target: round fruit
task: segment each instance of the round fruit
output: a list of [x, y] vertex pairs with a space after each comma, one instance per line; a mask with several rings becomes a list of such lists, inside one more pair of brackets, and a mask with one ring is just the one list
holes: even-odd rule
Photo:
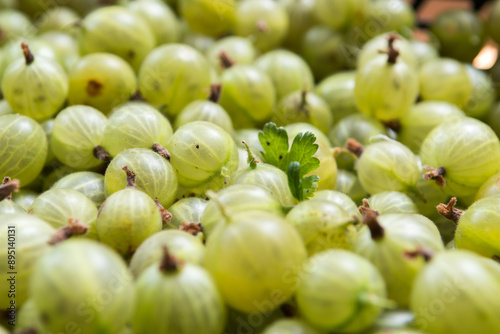
[[411, 107], [409, 112], [400, 120], [400, 127], [397, 139], [417, 154], [420, 150], [422, 143], [426, 137], [434, 128], [442, 123], [465, 116], [465, 113], [456, 106], [450, 103], [441, 101], [422, 101]]
[[81, 49], [84, 54], [103, 52], [112, 53], [122, 58], [129, 63], [137, 73], [144, 59], [156, 44], [155, 36], [147, 21], [130, 9], [117, 6], [110, 6], [98, 9], [89, 14], [81, 23], [80, 37]]
[[284, 98], [290, 94], [297, 91], [304, 90], [308, 91], [314, 89], [314, 78], [312, 73], [306, 62], [296, 54], [292, 52], [284, 50], [273, 50], [261, 56], [256, 60], [255, 65], [258, 68], [269, 76], [275, 86], [278, 100]]
[[244, 0], [239, 3], [236, 10], [236, 17], [235, 34], [244, 37], [249, 37], [254, 40], [254, 45], [262, 52], [268, 51], [280, 45], [283, 41], [289, 27], [289, 22], [287, 14], [283, 7], [277, 3], [271, 0]]
[[415, 280], [411, 298], [411, 309], [415, 315], [415, 324], [417, 328], [430, 334], [442, 334], [446, 333], [465, 334], [478, 331], [482, 333], [494, 334], [500, 331], [500, 322], [495, 311], [500, 308], [500, 301], [496, 297], [500, 292], [500, 268], [497, 262], [480, 257], [468, 251], [446, 251], [436, 255]]
[[276, 100], [276, 94], [274, 86], [268, 75], [255, 67], [247, 65], [239, 65], [228, 68], [224, 71], [221, 78], [222, 86], [222, 91], [220, 101], [221, 106], [228, 112], [232, 119], [234, 127], [238, 129], [259, 126], [263, 125], [271, 116]]
[[127, 177], [128, 184], [126, 188], [110, 195], [102, 205], [97, 218], [96, 227], [98, 239], [102, 242], [112, 247], [121, 254], [125, 256], [130, 256], [142, 243], [146, 239], [162, 229], [162, 217], [158, 208], [154, 201], [145, 193], [135, 188], [135, 173], [125, 165], [123, 168]]
[[95, 205], [96, 207], [100, 207], [100, 205], [104, 202], [105, 198], [104, 181], [104, 176], [100, 174], [92, 172], [75, 172], [61, 178], [52, 186], [52, 189], [72, 189], [77, 191], [81, 193], [91, 200]]
[[53, 248], [40, 259], [34, 269], [31, 280], [29, 294], [33, 301], [43, 320], [44, 327], [50, 332], [59, 333], [66, 331], [69, 324], [80, 330], [82, 334], [86, 334], [102, 332], [110, 333], [117, 332], [127, 323], [131, 320], [134, 306], [134, 297], [133, 280], [124, 262], [117, 254], [107, 247], [94, 241], [81, 239], [75, 239], [63, 242]]
[[290, 211], [286, 217], [288, 223], [295, 227], [302, 238], [307, 249], [309, 256], [330, 248], [350, 249], [352, 243], [356, 235], [356, 231], [353, 225], [355, 221], [351, 214], [334, 202], [313, 198], [313, 199], [299, 203]]
[[[7, 215], [0, 215], [0, 244], [5, 251], [1, 253], [0, 267], [2, 271], [0, 289], [5, 292], [0, 296], [0, 305], [5, 310], [10, 307], [12, 298], [9, 298], [8, 290], [15, 289], [15, 307], [19, 308], [28, 299], [28, 295], [29, 280], [32, 275], [34, 267], [42, 256], [50, 247], [48, 243], [56, 230], [46, 222], [38, 218], [25, 214], [9, 214]], [[16, 272], [14, 281], [9, 281], [10, 277], [9, 272]], [[13, 289], [10, 285], [14, 285]]]
[[224, 299], [229, 306], [248, 313], [257, 311], [266, 312], [277, 308], [294, 294], [296, 288], [298, 271], [307, 257], [306, 250], [298, 233], [281, 217], [273, 214], [260, 211], [233, 213], [225, 223], [217, 226], [207, 244], [205, 260], [205, 266], [214, 278]]
[[27, 185], [35, 179], [41, 172], [46, 159], [48, 146], [45, 133], [40, 125], [35, 121], [28, 117], [16, 114], [0, 116], [0, 177], [8, 176], [14, 179], [19, 179], [22, 185]]
[[52, 132], [51, 143], [51, 147], [57, 159], [66, 165], [72, 168], [82, 170], [93, 168], [101, 164], [103, 160], [109, 159], [109, 155], [101, 147], [104, 130], [107, 121], [106, 116], [94, 108], [86, 106], [71, 106], [60, 112], [55, 119]]
[[232, 174], [237, 170], [239, 161], [237, 149], [233, 140], [229, 134], [221, 128], [214, 124], [204, 121], [196, 121], [187, 124], [179, 128], [171, 138], [167, 146], [171, 156], [170, 161], [173, 167], [175, 168], [180, 185], [189, 189], [196, 193], [203, 193], [209, 189], [216, 191], [228, 184]]
[[386, 191], [399, 191], [405, 193], [417, 193], [416, 185], [420, 175], [419, 164], [415, 155], [406, 147], [398, 142], [392, 141], [382, 140], [366, 147], [359, 160], [357, 167], [359, 180], [364, 189], [369, 193], [374, 194]]
[[210, 237], [214, 230], [219, 224], [224, 223], [227, 219], [219, 206], [223, 206], [225, 210], [232, 214], [241, 212], [258, 211], [270, 212], [278, 215], [282, 214], [282, 208], [279, 202], [265, 189], [255, 185], [243, 184], [235, 184], [221, 190], [217, 193], [216, 197], [209, 200], [205, 209], [201, 221], [202, 227], [206, 238]]
[[168, 211], [172, 214], [172, 219], [167, 224], [166, 228], [178, 229], [180, 227], [186, 222], [189, 223], [201, 223], [203, 214], [207, 205], [208, 201], [201, 198], [192, 197], [181, 199], [168, 208]]
[[166, 230], [154, 234], [145, 240], [137, 249], [131, 259], [130, 264], [130, 272], [137, 278], [149, 267], [155, 264], [159, 266], [164, 253], [164, 247], [170, 250], [171, 255], [181, 261], [197, 265], [202, 265], [205, 253], [205, 248], [201, 240], [183, 231], [173, 230]]
[[151, 149], [155, 143], [165, 147], [173, 132], [172, 127], [167, 118], [156, 109], [146, 103], [138, 102], [129, 102], [114, 109], [107, 122], [104, 130], [103, 145], [112, 156], [116, 156], [121, 152], [128, 149], [137, 148], [144, 148]]
[[331, 75], [319, 83], [314, 90], [315, 93], [324, 99], [324, 100], [329, 106], [334, 118], [334, 121], [337, 122], [347, 116], [358, 112], [358, 109], [356, 105], [354, 95], [355, 79], [356, 75], [354, 71], [350, 71], [346, 72], [343, 72]]
[[332, 114], [327, 104], [322, 98], [315, 94], [304, 90], [291, 93], [285, 96], [278, 104], [274, 111], [271, 119], [276, 125], [281, 126], [299, 122], [308, 122], [320, 129], [323, 133], [327, 133], [333, 123], [333, 119]]
[[171, 43], [175, 43], [178, 41], [180, 33], [180, 28], [175, 14], [169, 6], [160, 1], [135, 1], [129, 3], [127, 6], [130, 10], [136, 13], [144, 19], [148, 24], [155, 37], [156, 45], [161, 45]]
[[302, 316], [308, 323], [321, 330], [331, 332], [354, 333], [359, 332], [371, 326], [380, 314], [384, 306], [388, 304], [386, 298], [386, 285], [381, 275], [371, 263], [359, 256], [344, 250], [327, 250], [310, 258], [301, 272], [296, 299], [299, 310]]
[[134, 333], [141, 334], [157, 333], [162, 334], [172, 333], [185, 334], [197, 333], [202, 334], [221, 334], [225, 326], [226, 312], [225, 305], [213, 280], [204, 268], [188, 263], [182, 263], [166, 251], [160, 265], [156, 263], [147, 268], [138, 278], [135, 288], [137, 300], [133, 323]]
[[206, 58], [199, 52], [190, 46], [179, 44], [166, 44], [155, 49], [144, 59], [139, 72], [139, 85], [141, 93], [148, 102], [156, 106], [163, 106], [163, 110], [169, 115], [174, 116], [180, 113], [185, 106], [194, 100], [206, 98], [210, 84], [211, 68]]
[[178, 185], [176, 173], [172, 165], [163, 157], [151, 150], [138, 148], [123, 151], [116, 156], [111, 162], [108, 167], [105, 174], [105, 188], [106, 196], [109, 196], [125, 188], [128, 183], [127, 175], [122, 170], [123, 166], [127, 166], [136, 173], [136, 185], [137, 189], [142, 191], [154, 199], [158, 198], [159, 202], [166, 208], [170, 206], [173, 202], [176, 194]]
[[361, 229], [353, 247], [354, 251], [371, 262], [380, 272], [387, 284], [388, 298], [397, 302], [399, 307], [408, 307], [410, 295], [415, 278], [425, 265], [425, 261], [420, 257], [411, 257], [407, 255], [420, 249], [436, 252], [445, 250], [438, 230], [432, 221], [421, 215], [415, 214], [402, 214], [398, 213], [377, 215], [373, 210], [364, 213], [363, 221], [366, 226]]
[[381, 214], [398, 213], [402, 213], [415, 214], [420, 213], [416, 205], [412, 199], [406, 194], [395, 191], [386, 191], [374, 195], [368, 198], [365, 204], [368, 204], [370, 208], [377, 211]]
[[71, 105], [87, 105], [95, 108], [107, 114], [115, 107], [129, 100], [136, 91], [136, 82], [135, 73], [128, 63], [119, 57], [112, 54], [104, 53], [94, 53], [83, 57], [73, 66], [69, 74], [69, 87], [68, 100]]
[[262, 334], [317, 334], [317, 331], [309, 326], [309, 325], [299, 320], [293, 319], [284, 319], [273, 322], [274, 323], [266, 328]]
[[18, 58], [5, 69], [2, 80], [2, 91], [6, 100], [15, 112], [28, 116], [36, 120], [41, 120], [46, 119], [54, 115], [64, 104], [68, 91], [68, 78], [62, 67], [54, 61], [40, 57], [34, 56], [31, 52], [27, 43], [20, 43], [24, 53], [23, 59]]
[[236, 1], [234, 0], [180, 0], [180, 13], [182, 17], [189, 25], [192, 30], [210, 36], [217, 37], [226, 34], [232, 30], [236, 19], [235, 15]]
[[257, 56], [257, 51], [249, 38], [234, 36], [229, 36], [218, 40], [207, 50], [206, 54], [208, 59], [213, 67], [220, 71], [224, 70], [225, 68], [221, 62], [220, 56], [223, 53], [236, 64], [241, 65], [251, 65], [255, 60]]
[[486, 124], [471, 118], [463, 117], [452, 122], [446, 122], [436, 127], [431, 131], [422, 144], [420, 154], [423, 165], [432, 168], [425, 175], [427, 179], [435, 179], [442, 186], [445, 193], [452, 196], [473, 196], [484, 182], [498, 171], [498, 166], [500, 162], [500, 143], [494, 132]]
[[440, 46], [440, 54], [444, 57], [451, 57], [466, 63], [471, 63], [480, 51], [486, 39], [486, 30], [481, 18], [470, 10], [458, 9], [446, 11], [439, 15], [433, 23], [431, 27], [431, 31], [438, 41]]

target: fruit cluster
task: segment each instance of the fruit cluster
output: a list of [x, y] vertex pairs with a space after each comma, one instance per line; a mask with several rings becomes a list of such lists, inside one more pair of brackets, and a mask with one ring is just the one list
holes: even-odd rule
[[494, 3], [486, 21], [470, 10], [445, 11], [424, 33], [416, 34], [416, 14], [407, 0], [0, 0], [0, 189], [0, 322], [0, 333], [165, 334], [315, 334], [340, 333], [445, 334], [500, 334], [500, 103], [496, 103], [500, 64], [485, 72], [471, 65], [488, 38], [500, 43], [500, 0]]

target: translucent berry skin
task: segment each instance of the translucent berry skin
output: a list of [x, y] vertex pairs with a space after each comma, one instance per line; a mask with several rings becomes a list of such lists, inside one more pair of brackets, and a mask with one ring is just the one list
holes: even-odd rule
[[381, 122], [369, 116], [360, 113], [356, 113], [345, 117], [341, 120], [333, 127], [329, 133], [329, 138], [335, 147], [345, 147], [349, 139], [354, 139], [363, 145], [369, 145], [371, 138], [377, 135], [386, 135], [387, 131]]
[[335, 190], [343, 193], [349, 196], [356, 203], [361, 203], [362, 199], [368, 196], [367, 192], [364, 190], [359, 180], [358, 176], [354, 173], [350, 171], [339, 169], [338, 172], [337, 182]]
[[268, 51], [280, 45], [286, 36], [290, 23], [286, 11], [281, 5], [269, 0], [247, 0], [239, 2], [236, 12], [236, 18], [235, 35], [247, 37], [251, 36], [255, 41], [256, 48], [263, 52]]
[[153, 105], [165, 107], [164, 111], [169, 115], [174, 116], [181, 112], [186, 105], [196, 99], [203, 99], [207, 97], [210, 84], [210, 67], [205, 57], [198, 51], [190, 46], [179, 44], [167, 44], [159, 47], [153, 50], [145, 59], [141, 66], [139, 74], [139, 84], [141, 92], [147, 101]]
[[47, 191], [38, 196], [27, 212], [42, 219], [57, 229], [68, 225], [68, 219], [72, 218], [78, 220], [79, 222], [88, 226], [89, 230], [86, 235], [91, 238], [95, 238], [95, 225], [98, 211], [94, 203], [83, 194], [73, 189], [59, 189], [55, 188]]
[[172, 256], [181, 261], [202, 266], [205, 253], [205, 247], [200, 239], [186, 232], [177, 230], [166, 230], [154, 234], [145, 240], [136, 250], [130, 262], [130, 269], [132, 273], [136, 278], [149, 267], [154, 264], [159, 265], [164, 253], [163, 247], [167, 247]]
[[352, 243], [356, 235], [356, 231], [353, 225], [354, 220], [350, 214], [337, 204], [329, 201], [314, 198], [310, 200], [299, 203], [288, 213], [286, 218], [288, 223], [292, 225], [298, 231], [306, 246], [309, 256], [325, 250], [333, 248], [342, 249], [350, 249]]
[[100, 165], [102, 161], [96, 158], [94, 154], [94, 148], [102, 143], [103, 134], [107, 119], [106, 116], [94, 108], [86, 106], [72, 106], [65, 109], [58, 114], [54, 123], [51, 140], [51, 147], [58, 160], [70, 167], [80, 170], [86, 170]]
[[350, 215], [350, 217], [355, 216], [361, 219], [361, 215], [359, 211], [358, 206], [349, 196], [341, 192], [334, 190], [321, 190], [315, 192], [313, 199], [318, 200], [324, 200], [332, 202], [338, 205]]
[[231, 135], [234, 131], [233, 124], [231, 118], [224, 108], [217, 103], [206, 100], [198, 100], [192, 102], [186, 106], [176, 118], [174, 125], [175, 129], [194, 121], [208, 121], [221, 127]]
[[[278, 215], [282, 214], [282, 208], [279, 202], [266, 190], [255, 185], [241, 184], [233, 185], [221, 190], [217, 194], [218, 201], [232, 213], [252, 211], [256, 210], [273, 213]], [[209, 199], [201, 220], [203, 232], [208, 239], [218, 224], [226, 220], [219, 208], [218, 204]]]
[[448, 102], [454, 104], [460, 108], [464, 107], [469, 99], [472, 90], [472, 86], [465, 65], [453, 59], [447, 58], [439, 58], [426, 62], [419, 70], [420, 93], [422, 100], [434, 100]]
[[109, 6], [95, 10], [82, 21], [82, 25], [79, 36], [81, 48], [84, 54], [88, 54], [102, 52], [112, 53], [122, 58], [129, 63], [137, 73], [145, 57], [155, 46], [156, 42], [154, 34], [146, 21], [139, 15], [129, 9], [117, 6]]
[[36, 29], [25, 14], [17, 10], [11, 9], [2, 8], [0, 14], [0, 29], [3, 33], [0, 37], [0, 47], [2, 47], [9, 42], [20, 37], [25, 38], [31, 37], [36, 33]]
[[115, 107], [129, 100], [136, 91], [136, 78], [133, 69], [121, 58], [115, 55], [107, 53], [94, 53], [83, 57], [73, 66], [69, 74], [69, 87], [68, 100], [71, 105], [87, 105], [95, 108], [106, 114], [107, 114]]
[[97, 218], [96, 227], [98, 237], [100, 241], [110, 246], [124, 256], [130, 256], [144, 240], [162, 229], [162, 219], [160, 213], [153, 200], [145, 193], [136, 189], [128, 188], [117, 192], [107, 198], [101, 207]]
[[357, 20], [359, 22], [359, 12], [368, 6], [368, 0], [350, 0], [346, 1], [338, 0], [319, 0], [315, 2], [314, 12], [321, 23], [326, 24], [335, 29], [340, 30], [352, 24]]
[[70, 320], [74, 327], [79, 328], [82, 334], [100, 333], [116, 333], [130, 321], [132, 316], [135, 297], [133, 285], [133, 279], [123, 259], [108, 247], [93, 241], [83, 239], [67, 240], [53, 248], [39, 260], [32, 276], [29, 293], [44, 320], [45, 327], [48, 331], [56, 333], [65, 331]]
[[329, 107], [323, 99], [316, 94], [304, 91], [296, 91], [287, 95], [281, 99], [274, 110], [271, 120], [279, 126], [282, 126], [298, 122], [305, 122], [310, 123], [319, 129], [324, 133], [328, 133], [333, 123], [333, 116]]
[[167, 209], [172, 214], [172, 218], [167, 224], [164, 228], [168, 228], [177, 229], [185, 222], [192, 223], [200, 223], [204, 212], [208, 202], [207, 200], [200, 198], [192, 197], [187, 198], [183, 198], [176, 202]]
[[414, 252], [420, 247], [431, 252], [439, 252], [444, 250], [443, 242], [436, 226], [430, 219], [418, 214], [408, 214], [394, 213], [392, 214], [383, 214], [378, 217], [378, 222], [384, 229], [384, 236], [379, 239], [373, 239], [369, 229], [365, 226], [359, 231], [359, 235], [353, 247], [354, 252], [369, 260], [379, 271], [387, 284], [388, 298], [397, 302], [400, 307], [408, 307], [411, 292], [414, 280], [424, 267], [426, 263], [422, 257], [411, 258], [405, 255], [406, 252]]
[[180, 27], [176, 15], [170, 7], [162, 2], [158, 1], [138, 1], [136, 2], [130, 2], [127, 7], [145, 19], [150, 27], [156, 39], [156, 45], [161, 45], [169, 43], [174, 43], [178, 41], [180, 34]]
[[492, 334], [500, 331], [500, 322], [496, 312], [500, 307], [500, 301], [497, 297], [500, 293], [500, 268], [497, 263], [492, 260], [483, 258], [473, 253], [461, 250], [443, 252], [437, 255], [425, 268], [415, 281], [411, 299], [411, 309], [416, 316], [415, 323], [416, 327], [426, 333], [433, 334], [453, 333], [458, 334], [465, 334], [476, 332]]
[[315, 93], [324, 99], [324, 100], [329, 106], [334, 118], [334, 121], [337, 122], [347, 116], [358, 112], [354, 97], [355, 77], [356, 76], [355, 71], [346, 71], [338, 73], [332, 75], [319, 82], [314, 91]]
[[380, 214], [395, 213], [404, 213], [415, 214], [420, 213], [416, 205], [412, 199], [407, 195], [403, 193], [395, 191], [389, 191], [376, 194], [367, 199], [371, 209], [377, 210]]
[[229, 33], [233, 28], [236, 20], [235, 11], [237, 1], [233, 0], [180, 0], [179, 3], [180, 13], [182, 17], [193, 31], [214, 37], [218, 37]]
[[74, 37], [70, 33], [55, 31], [49, 31], [44, 33], [39, 36], [40, 40], [47, 43], [53, 50], [55, 54], [57, 60], [65, 70], [67, 74], [78, 60], [80, 56], [79, 47], [78, 43]]
[[371, 116], [383, 121], [398, 119], [407, 114], [416, 100], [419, 93], [419, 82], [417, 71], [411, 66], [400, 60], [393, 64], [387, 64], [387, 56], [380, 55], [359, 68], [356, 75], [356, 85], [354, 90], [356, 103], [361, 112], [369, 116]]
[[0, 175], [12, 177], [10, 179], [19, 179], [23, 186], [27, 185], [35, 179], [40, 173], [44, 165], [47, 155], [48, 146], [46, 136], [41, 126], [35, 121], [28, 117], [16, 114], [0, 116]]
[[237, 36], [230, 36], [217, 40], [206, 52], [206, 56], [214, 68], [221, 72], [225, 69], [221, 63], [220, 56], [222, 52], [225, 52], [230, 59], [239, 65], [251, 65], [257, 57], [257, 52], [251, 40], [248, 38]]
[[164, 272], [160, 270], [158, 265], [154, 264], [144, 271], [136, 282], [137, 303], [133, 323], [134, 333], [141, 334], [155, 333], [162, 334], [174, 333], [183, 334], [197, 333], [202, 334], [218, 334], [223, 332], [226, 318], [226, 309], [223, 301], [212, 278], [204, 268], [192, 264], [186, 263], [173, 272]]
[[[12, 268], [9, 263], [10, 258], [7, 249], [12, 246], [12, 242], [15, 242], [15, 260], [14, 269], [17, 273], [15, 282], [16, 308], [21, 307], [28, 297], [29, 282], [35, 265], [43, 255], [50, 247], [48, 242], [56, 230], [46, 222], [38, 218], [24, 213], [16, 214], [0, 215], [0, 231], [1, 239], [0, 244], [6, 251], [1, 254], [1, 258], [0, 269], [2, 270], [0, 288], [4, 293], [0, 297], [0, 304], [2, 308], [7, 309], [10, 305], [12, 298], [8, 298], [11, 283], [8, 280], [10, 275], [7, 272], [12, 272]], [[15, 231], [15, 237], [8, 238], [14, 235], [11, 231]], [[10, 226], [14, 227], [12, 230]]]
[[470, 206], [460, 218], [455, 235], [455, 245], [457, 249], [464, 249], [472, 251], [489, 258], [495, 257], [500, 257], [500, 245], [497, 243], [500, 236], [500, 214], [496, 211], [500, 201], [500, 195], [495, 195], [486, 198], [480, 199]]
[[12, 200], [10, 199], [5, 199], [1, 201], [0, 202], [0, 215], [13, 214], [19, 214], [26, 213], [26, 211], [20, 206]]
[[298, 308], [301, 314], [308, 323], [321, 330], [348, 333], [356, 333], [371, 326], [382, 311], [380, 304], [372, 303], [369, 298], [384, 299], [386, 295], [386, 285], [381, 275], [373, 265], [362, 257], [344, 250], [328, 250], [311, 257], [303, 268], [296, 297]]
[[496, 100], [496, 95], [495, 84], [488, 73], [484, 72], [481, 70], [477, 69], [471, 65], [466, 65], [466, 69], [472, 86], [471, 94], [467, 103], [463, 108], [467, 116], [480, 119], [484, 119], [493, 106]]
[[406, 115], [402, 117], [400, 123], [401, 128], [398, 134], [398, 140], [417, 154], [419, 152], [421, 145], [425, 138], [435, 127], [444, 122], [465, 116], [464, 112], [456, 106], [450, 103], [441, 101], [423, 101], [414, 105]]
[[443, 123], [430, 132], [422, 144], [420, 154], [423, 165], [427, 165], [435, 168], [444, 167], [446, 184], [442, 189], [447, 195], [460, 197], [473, 196], [484, 182], [498, 171], [500, 163], [500, 142], [489, 126], [475, 119], [464, 117], [454, 121]]
[[180, 185], [189, 189], [196, 193], [203, 193], [209, 189], [216, 191], [222, 188], [229, 183], [232, 175], [238, 168], [239, 158], [236, 145], [231, 137], [226, 131], [214, 124], [204, 121], [196, 121], [187, 124], [179, 128], [171, 138], [167, 146], [171, 156], [170, 161], [173, 167], [175, 168]]
[[149, 195], [153, 200], [158, 197], [159, 202], [167, 209], [173, 202], [177, 191], [178, 183], [175, 171], [171, 163], [161, 156], [149, 149], [136, 148], [123, 151], [112, 160], [107, 169], [105, 175], [105, 188], [106, 196], [109, 196], [123, 189], [127, 186], [127, 175], [122, 171], [123, 166], [128, 166], [136, 175], [136, 188]]
[[256, 169], [252, 169], [247, 167], [238, 171], [231, 180], [231, 185], [240, 184], [247, 184], [259, 186], [267, 190], [280, 202], [282, 206], [291, 206], [295, 204], [295, 200], [289, 188], [287, 175], [277, 167], [263, 163], [259, 163]]
[[223, 86], [220, 100], [220, 104], [228, 112], [232, 119], [235, 128], [239, 129], [263, 125], [271, 116], [276, 100], [276, 94], [274, 86], [268, 75], [253, 66], [244, 65], [234, 66], [224, 71], [221, 78], [222, 86]]
[[306, 250], [300, 237], [293, 227], [287, 224], [283, 218], [272, 214], [257, 211], [239, 213], [231, 216], [231, 220], [224, 224], [218, 225], [207, 245], [205, 260], [205, 266], [214, 278], [221, 293], [227, 304], [234, 308], [247, 313], [259, 311], [266, 312], [277, 308], [292, 296], [296, 289], [298, 271], [307, 257]]
[[277, 99], [279, 100], [292, 93], [299, 90], [305, 90], [309, 91], [313, 89], [314, 85], [314, 78], [312, 72], [306, 62], [300, 57], [292, 52], [284, 50], [275, 50], [264, 54], [255, 61], [255, 66], [267, 74], [271, 79], [276, 89], [277, 95]]
[[374, 194], [385, 191], [415, 192], [417, 182], [420, 176], [419, 164], [417, 158], [410, 150], [400, 143], [389, 141], [380, 141], [368, 146], [362, 154], [357, 165], [359, 181], [367, 193]]
[[138, 148], [145, 148], [150, 149], [155, 144], [159, 144], [165, 147], [173, 132], [170, 121], [156, 109], [146, 103], [138, 102], [129, 102], [114, 109], [107, 122], [104, 130], [103, 145], [110, 154], [114, 156], [127, 149]]
[[18, 58], [5, 69], [2, 80], [2, 91], [5, 98], [14, 111], [20, 114], [28, 116], [36, 120], [41, 120], [46, 119], [54, 115], [64, 105], [68, 91], [68, 78], [63, 68], [57, 63], [51, 60], [35, 56], [35, 60], [30, 64], [26, 64], [24, 57]]
[[105, 198], [104, 181], [104, 176], [100, 174], [92, 172], [75, 172], [63, 177], [53, 184], [52, 189], [62, 188], [60, 189], [72, 189], [77, 191], [81, 193], [91, 200], [95, 205], [96, 207], [100, 207], [100, 205], [104, 202]]

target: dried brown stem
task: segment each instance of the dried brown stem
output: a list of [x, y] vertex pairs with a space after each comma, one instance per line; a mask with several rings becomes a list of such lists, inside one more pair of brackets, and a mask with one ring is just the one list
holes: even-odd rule
[[172, 218], [172, 214], [163, 207], [160, 203], [158, 197], [155, 198], [155, 203], [161, 215], [162, 221], [162, 223], [164, 226], [168, 224], [168, 222], [170, 222]]
[[55, 245], [61, 242], [66, 240], [75, 235], [81, 235], [86, 234], [89, 228], [87, 225], [80, 223], [80, 221], [72, 218], [68, 218], [68, 225], [58, 229], [49, 242], [50, 245]]
[[369, 229], [373, 240], [377, 240], [382, 239], [385, 235], [385, 231], [378, 221], [377, 216], [378, 216], [375, 210], [366, 210], [363, 216], [363, 222]]
[[131, 95], [130, 101], [146, 102], [146, 100], [143, 96], [139, 89], [137, 89], [135, 93]]
[[111, 160], [111, 156], [101, 145], [97, 145], [94, 149], [93, 152], [94, 156], [98, 159], [104, 162], [110, 162]]
[[22, 41], [21, 46], [25, 58], [26, 64], [27, 65], [29, 65], [33, 63], [35, 59], [33, 54], [31, 52], [27, 43]]
[[19, 331], [16, 331], [15, 334], [36, 334], [38, 333], [36, 329], [31, 327], [27, 328], [25, 328]]
[[189, 233], [194, 236], [197, 236], [198, 234], [203, 232], [203, 229], [201, 223], [197, 223], [191, 222], [193, 223], [188, 222], [184, 222], [180, 227], [179, 225], [179, 230]]
[[456, 197], [453, 197], [449, 202], [448, 204], [444, 204], [442, 203], [437, 206], [437, 209], [439, 213], [456, 224], [458, 224], [460, 218], [464, 212], [463, 210], [458, 209], [454, 207], [457, 201]]
[[11, 181], [10, 177], [5, 177], [1, 186], [0, 184], [0, 201], [6, 199], [10, 200], [12, 197], [12, 193], [15, 192], [19, 191], [20, 183], [20, 181], [16, 179], [12, 180]]
[[126, 172], [127, 178], [127, 187], [136, 188], [136, 184], [135, 186], [136, 180], [136, 175], [133, 171], [128, 168], [128, 166], [125, 166], [121, 168]]
[[301, 91], [301, 95], [299, 104], [298, 109], [304, 113], [307, 115], [305, 116], [309, 116], [308, 104], [307, 97], [308, 92], [305, 89]]
[[170, 254], [166, 246], [163, 246], [163, 250], [164, 254], [161, 261], [159, 269], [161, 270], [159, 271], [168, 272], [166, 273], [177, 271], [182, 263], [182, 262], [178, 260], [173, 256]]
[[363, 199], [363, 206], [361, 206], [358, 208], [360, 213], [364, 216], [368, 211], [374, 212], [376, 216], [380, 215], [380, 212], [371, 208], [369, 203], [367, 199]]
[[395, 64], [400, 54], [399, 51], [394, 48], [394, 42], [399, 39], [399, 36], [395, 33], [391, 33], [388, 37], [388, 49], [386, 50], [381, 50], [378, 52], [389, 55], [388, 56], [388, 64]]
[[493, 260], [499, 263], [500, 263], [500, 256], [494, 255], [492, 258]]
[[444, 167], [432, 168], [434, 167], [427, 166], [423, 166], [423, 169], [429, 171], [425, 173], [424, 174], [424, 178], [428, 180], [435, 180], [436, 184], [441, 187], [445, 186], [446, 182], [446, 181], [444, 177], [446, 173], [446, 171]]
[[363, 154], [364, 150], [364, 149], [363, 145], [356, 140], [352, 138], [351, 138], [347, 140], [345, 147], [348, 151], [352, 153], [359, 158]]
[[219, 54], [219, 58], [220, 62], [222, 68], [227, 69], [232, 67], [236, 64], [235, 63], [224, 50]]
[[152, 150], [164, 158], [168, 161], [170, 161], [171, 156], [168, 150], [158, 143], [156, 143], [152, 145]]
[[208, 98], [209, 101], [216, 103], [220, 102], [219, 101], [222, 89], [222, 85], [220, 84], [212, 84], [210, 88], [210, 94]]
[[422, 257], [423, 258], [425, 262], [430, 262], [434, 256], [434, 252], [428, 249], [426, 249], [421, 246], [419, 246], [415, 251], [411, 251], [405, 252], [404, 256], [410, 259], [414, 259], [418, 257]]

